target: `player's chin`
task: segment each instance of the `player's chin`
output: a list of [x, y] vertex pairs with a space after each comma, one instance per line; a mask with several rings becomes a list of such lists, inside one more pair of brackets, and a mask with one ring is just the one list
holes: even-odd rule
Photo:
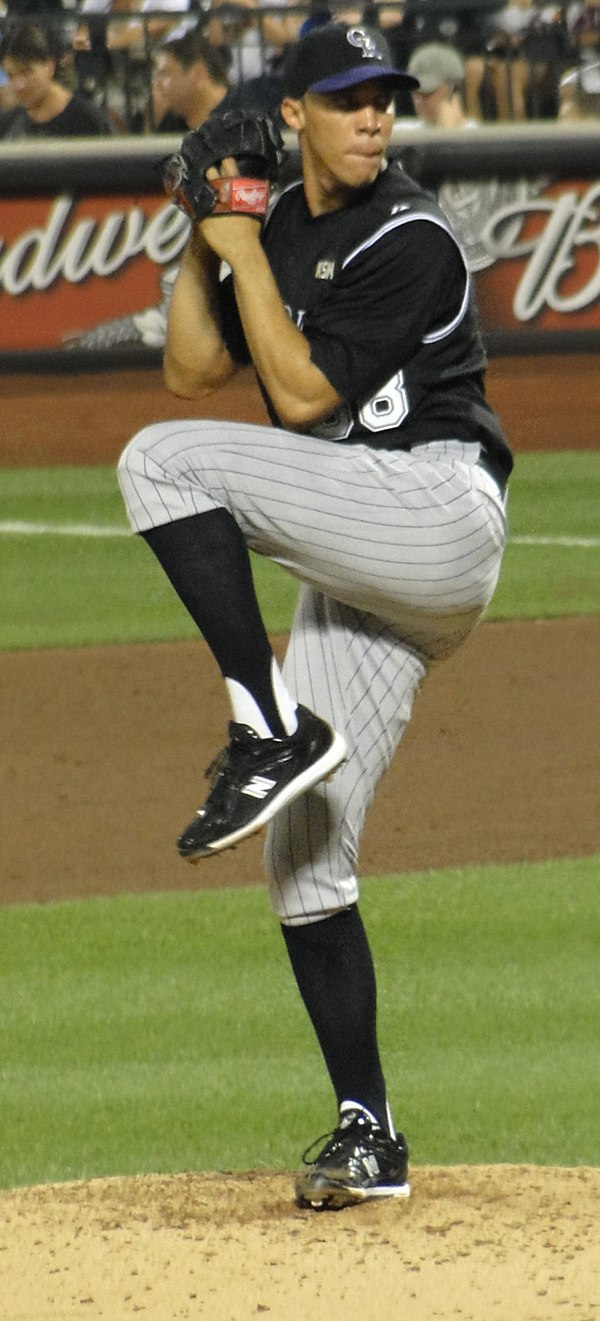
[[354, 187], [366, 187], [375, 181], [381, 169], [383, 157], [381, 153], [376, 156], [355, 156], [348, 158], [347, 165], [348, 183]]

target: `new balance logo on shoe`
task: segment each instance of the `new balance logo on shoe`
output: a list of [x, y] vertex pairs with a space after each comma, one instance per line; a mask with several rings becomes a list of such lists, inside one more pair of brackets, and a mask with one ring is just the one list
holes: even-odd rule
[[265, 798], [269, 792], [275, 785], [276, 781], [259, 775], [255, 775], [246, 786], [241, 789], [242, 793], [253, 797], [259, 799]]
[[274, 815], [332, 774], [346, 757], [346, 741], [326, 722], [300, 704], [297, 709], [298, 726], [294, 734], [280, 739], [274, 738], [262, 739], [249, 727], [233, 722], [229, 726], [230, 742], [206, 773], [213, 783], [207, 799], [178, 840], [178, 852], [191, 863], [237, 845], [240, 841], [264, 827]]

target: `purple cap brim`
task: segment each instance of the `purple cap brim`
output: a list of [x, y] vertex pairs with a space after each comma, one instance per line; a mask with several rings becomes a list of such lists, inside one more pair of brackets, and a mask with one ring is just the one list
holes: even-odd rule
[[418, 80], [410, 75], [392, 67], [380, 66], [374, 61], [369, 65], [357, 65], [312, 84], [307, 90], [317, 94], [338, 91], [362, 82], [382, 78], [393, 80], [396, 87], [402, 87], [417, 90], [420, 85]]

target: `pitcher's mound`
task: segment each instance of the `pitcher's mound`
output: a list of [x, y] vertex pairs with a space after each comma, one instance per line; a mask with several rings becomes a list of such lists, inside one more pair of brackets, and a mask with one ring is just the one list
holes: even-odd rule
[[63, 1321], [75, 1317], [118, 1321], [135, 1316], [161, 1321], [203, 1317], [215, 1321], [248, 1321], [262, 1314], [271, 1321], [446, 1321], [592, 1321], [600, 1316], [599, 1170], [512, 1166], [414, 1168], [411, 1200], [367, 1205], [331, 1214], [297, 1210], [291, 1198], [292, 1176], [278, 1173], [198, 1174], [109, 1179], [0, 1193], [3, 1321]]

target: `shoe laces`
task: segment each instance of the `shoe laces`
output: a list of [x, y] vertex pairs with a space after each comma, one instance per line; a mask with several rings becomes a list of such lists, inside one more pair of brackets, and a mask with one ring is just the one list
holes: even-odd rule
[[236, 762], [260, 751], [260, 744], [265, 742], [249, 727], [235, 724], [232, 722], [229, 727], [230, 741], [213, 759], [204, 773], [206, 779], [210, 780], [213, 785], [225, 770], [234, 770]]
[[[319, 1158], [330, 1155], [347, 1143], [348, 1139], [356, 1144], [359, 1138], [383, 1135], [383, 1131], [377, 1126], [372, 1124], [370, 1120], [358, 1110], [347, 1122], [338, 1125], [335, 1129], [324, 1134], [314, 1140], [305, 1151], [302, 1156], [302, 1163], [308, 1166], [314, 1165]], [[317, 1156], [313, 1157], [312, 1153], [318, 1148]], [[322, 1143], [326, 1144], [321, 1148]]]

